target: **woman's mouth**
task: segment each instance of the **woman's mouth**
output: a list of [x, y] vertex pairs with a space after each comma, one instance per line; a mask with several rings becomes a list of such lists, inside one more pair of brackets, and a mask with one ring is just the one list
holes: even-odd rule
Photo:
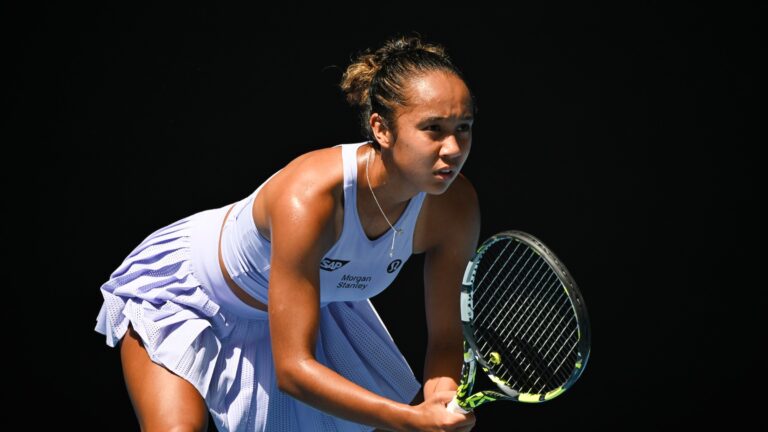
[[444, 181], [452, 178], [455, 172], [455, 170], [453, 169], [446, 168], [435, 171], [434, 175]]

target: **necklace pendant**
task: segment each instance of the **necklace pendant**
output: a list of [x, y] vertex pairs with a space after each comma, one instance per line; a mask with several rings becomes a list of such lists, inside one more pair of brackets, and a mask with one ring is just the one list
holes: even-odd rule
[[393, 229], [393, 234], [391, 247], [389, 252], [389, 256], [391, 259], [394, 255], [395, 240], [398, 235], [402, 233], [402, 229]]

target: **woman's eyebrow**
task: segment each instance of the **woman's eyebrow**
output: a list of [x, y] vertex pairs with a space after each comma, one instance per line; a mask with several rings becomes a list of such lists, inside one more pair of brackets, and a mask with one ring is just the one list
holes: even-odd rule
[[[426, 122], [431, 121], [437, 121], [455, 118], [456, 117], [435, 116], [430, 116], [423, 119], [421, 120]], [[474, 120], [473, 116], [471, 115], [468, 115], [461, 117], [461, 120], [467, 120], [471, 121]]]

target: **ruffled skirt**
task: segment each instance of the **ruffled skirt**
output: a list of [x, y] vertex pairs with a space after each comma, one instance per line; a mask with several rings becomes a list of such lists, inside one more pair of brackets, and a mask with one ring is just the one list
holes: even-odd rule
[[[193, 384], [204, 398], [219, 431], [368, 431], [372, 428], [328, 415], [285, 394], [277, 388], [272, 353], [267, 313], [250, 307], [235, 297], [225, 282], [218, 265], [217, 252], [219, 230], [228, 207], [200, 212], [155, 231], [137, 246], [101, 287], [104, 301], [97, 319], [96, 331], [105, 335], [107, 345], [115, 347], [131, 325], [140, 336], [151, 359]], [[365, 301], [331, 303], [322, 308], [316, 351], [317, 360], [366, 389], [399, 402], [410, 403], [421, 386], [369, 301]]]

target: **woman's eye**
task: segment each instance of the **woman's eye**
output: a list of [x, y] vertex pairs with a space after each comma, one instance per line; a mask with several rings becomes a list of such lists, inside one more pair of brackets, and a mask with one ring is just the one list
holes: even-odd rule
[[471, 126], [468, 124], [461, 124], [458, 129], [462, 132], [466, 132], [471, 130]]
[[429, 131], [440, 131], [440, 126], [438, 125], [430, 125], [425, 128], [425, 129]]

